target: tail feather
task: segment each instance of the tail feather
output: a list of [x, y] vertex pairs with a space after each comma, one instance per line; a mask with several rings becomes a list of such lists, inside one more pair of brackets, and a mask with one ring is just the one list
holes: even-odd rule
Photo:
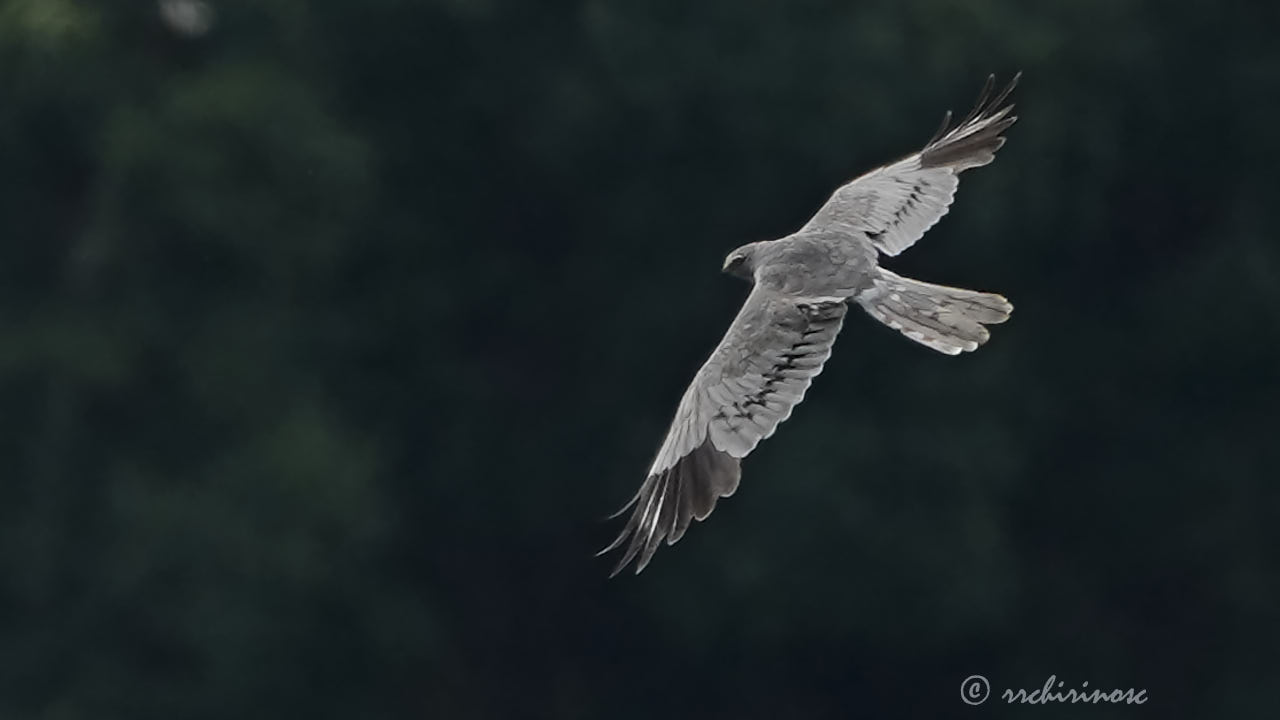
[[984, 325], [1001, 323], [1008, 319], [1013, 309], [1012, 305], [1000, 295], [931, 284], [901, 277], [880, 267], [870, 288], [854, 298], [873, 317], [918, 342], [940, 352], [953, 355], [966, 351], [973, 351], [988, 340], [990, 334]]

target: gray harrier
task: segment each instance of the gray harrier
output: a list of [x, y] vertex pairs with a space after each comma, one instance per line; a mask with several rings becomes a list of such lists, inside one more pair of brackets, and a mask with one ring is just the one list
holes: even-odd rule
[[637, 574], [647, 565], [660, 543], [675, 544], [695, 519], [703, 520], [711, 513], [718, 498], [733, 495], [740, 481], [740, 462], [790, 414], [828, 358], [850, 301], [856, 302], [874, 318], [933, 350], [952, 355], [974, 350], [989, 339], [985, 324], [1001, 323], [1009, 317], [1013, 305], [999, 295], [935, 285], [905, 278], [879, 267], [878, 254], [894, 256], [911, 246], [949, 210], [963, 170], [988, 164], [1005, 141], [1001, 134], [1017, 120], [1005, 102], [1021, 74], [999, 93], [994, 93], [994, 76], [989, 77], [973, 110], [952, 130], [948, 111], [938, 132], [919, 152], [870, 172], [839, 188], [803, 229], [782, 239], [750, 243], [728, 254], [722, 270], [752, 282], [752, 290], [726, 334], [686, 390], [667, 435], [639, 492], [616, 516], [635, 506], [620, 535], [601, 555], [627, 544], [614, 576], [635, 559]]

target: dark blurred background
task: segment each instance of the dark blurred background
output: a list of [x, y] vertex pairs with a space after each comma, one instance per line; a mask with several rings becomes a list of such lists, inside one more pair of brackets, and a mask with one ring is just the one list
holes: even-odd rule
[[[1280, 717], [1280, 255], [1275, 228], [1280, 13], [1274, 3], [1131, 0], [800, 2], [373, 0], [368, 2], [0, 0], [0, 719], [434, 718]], [[725, 330], [748, 288], [717, 271], [732, 247], [794, 232], [842, 181], [921, 146], [948, 108], [966, 111], [987, 74], [1022, 71], [1017, 123], [995, 164], [967, 175], [951, 215], [891, 267], [908, 276], [1007, 294], [1018, 310], [979, 353], [945, 358], [854, 312], [805, 405], [746, 462], [742, 490], [639, 575], [606, 580], [612, 559], [592, 557], [619, 528], [603, 519], [635, 492], [687, 382]], [[1003, 688], [1039, 689], [1052, 674], [1070, 687], [1145, 688], [1143, 706], [1004, 706]], [[961, 703], [960, 681], [975, 673], [989, 677], [994, 697], [979, 709]]]

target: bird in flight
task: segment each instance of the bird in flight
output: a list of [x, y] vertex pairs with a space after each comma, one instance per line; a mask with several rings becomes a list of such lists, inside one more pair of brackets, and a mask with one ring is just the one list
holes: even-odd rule
[[719, 498], [733, 495], [740, 482], [740, 461], [792, 414], [828, 358], [850, 302], [855, 303], [876, 319], [920, 344], [949, 355], [975, 350], [990, 337], [985, 325], [1005, 322], [1013, 306], [1001, 295], [936, 285], [902, 277], [878, 266], [879, 255], [895, 256], [915, 244], [950, 208], [962, 171], [990, 163], [1006, 139], [1000, 135], [1017, 120], [1006, 103], [1021, 74], [996, 93], [994, 76], [989, 76], [973, 110], [952, 129], [948, 110], [938, 131], [918, 152], [862, 175], [838, 189], [802, 229], [781, 239], [749, 243], [730, 252], [722, 270], [751, 282], [754, 286], [726, 334], [684, 393], [666, 437], [639, 491], [613, 518], [633, 509], [620, 534], [600, 555], [627, 546], [611, 577], [634, 562], [636, 574], [645, 568], [660, 545], [678, 542], [693, 521], [708, 518]]

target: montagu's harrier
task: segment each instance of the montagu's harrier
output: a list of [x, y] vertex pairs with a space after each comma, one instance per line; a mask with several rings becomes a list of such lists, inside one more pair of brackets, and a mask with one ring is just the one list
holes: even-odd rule
[[634, 561], [640, 573], [664, 539], [669, 546], [680, 539], [693, 521], [707, 518], [719, 498], [733, 495], [740, 481], [740, 462], [792, 412], [829, 356], [851, 300], [876, 319], [929, 348], [951, 355], [974, 350], [988, 340], [986, 325], [1007, 320], [1013, 305], [999, 295], [941, 286], [901, 277], [878, 266], [878, 254], [894, 256], [911, 246], [949, 210], [963, 170], [988, 164], [1005, 141], [1001, 134], [1017, 120], [1006, 101], [1019, 77], [996, 94], [993, 76], [988, 79], [974, 109], [952, 130], [949, 111], [937, 133], [919, 152], [868, 173], [839, 188], [803, 229], [782, 239], [750, 243], [729, 253], [722, 270], [753, 282], [753, 288], [730, 328], [685, 392], [666, 437], [639, 492], [618, 514], [634, 507], [624, 529], [602, 554], [627, 545], [613, 575]]

